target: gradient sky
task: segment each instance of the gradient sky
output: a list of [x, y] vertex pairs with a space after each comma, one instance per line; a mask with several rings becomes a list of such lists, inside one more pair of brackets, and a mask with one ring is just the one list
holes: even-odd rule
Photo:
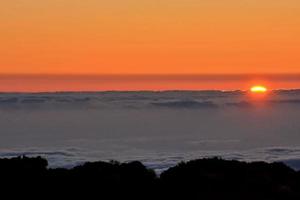
[[0, 2], [0, 74], [147, 74], [231, 74], [300, 73], [300, 0], [294, 0], [150, 0], [45, 0], [10, 0]]

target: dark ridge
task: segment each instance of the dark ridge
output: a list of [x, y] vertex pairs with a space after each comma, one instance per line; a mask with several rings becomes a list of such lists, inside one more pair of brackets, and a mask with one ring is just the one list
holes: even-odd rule
[[160, 177], [155, 174], [153, 170], [146, 168], [141, 162], [137, 161], [126, 163], [120, 163], [116, 161], [106, 162], [89, 162], [79, 166], [69, 169], [60, 168], [54, 169], [49, 169], [47, 160], [40, 157], [33, 158], [25, 157], [8, 158], [0, 159], [0, 179], [2, 195], [9, 192], [10, 197], [18, 196], [23, 198], [27, 197], [44, 199], [45, 197], [53, 199], [65, 198], [102, 199], [203, 199], [241, 199], [252, 200], [263, 199], [267, 200], [276, 199], [300, 199], [300, 179], [299, 172], [293, 170], [282, 163], [275, 163], [255, 162], [249, 163], [237, 161], [230, 161], [217, 158], [195, 160], [187, 162], [182, 162], [162, 173]]

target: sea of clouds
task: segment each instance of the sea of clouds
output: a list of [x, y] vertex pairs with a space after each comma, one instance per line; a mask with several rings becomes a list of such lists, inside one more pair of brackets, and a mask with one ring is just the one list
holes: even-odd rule
[[300, 169], [300, 91], [296, 90], [280, 91], [273, 91], [263, 96], [256, 96], [243, 91], [177, 91], [155, 92], [146, 91], [132, 92], [108, 92], [60, 93], [0, 93], [0, 157], [10, 157], [22, 155], [33, 156], [41, 155], [49, 159], [49, 167], [70, 167], [87, 161], [104, 160], [118, 160], [123, 161], [140, 160], [148, 166], [160, 172], [173, 165], [183, 160], [217, 156], [229, 159], [235, 159], [248, 161], [261, 160], [270, 162], [275, 161], [282, 161], [296, 169]]

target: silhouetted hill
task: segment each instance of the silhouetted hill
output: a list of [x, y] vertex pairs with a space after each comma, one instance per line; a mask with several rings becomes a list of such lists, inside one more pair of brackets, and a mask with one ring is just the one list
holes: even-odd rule
[[160, 178], [168, 192], [177, 196], [186, 196], [204, 198], [210, 198], [217, 199], [226, 197], [232, 199], [296, 199], [299, 197], [300, 181], [298, 173], [281, 163], [273, 163], [269, 164], [262, 162], [256, 162], [250, 163], [234, 161], [227, 161], [217, 158], [212, 159], [206, 159], [196, 160], [185, 163], [181, 163], [174, 167], [162, 173]]
[[89, 162], [71, 169], [47, 169], [47, 160], [40, 157], [32, 158], [22, 157], [7, 159], [0, 159], [0, 177], [1, 189], [5, 192], [10, 191], [10, 195], [13, 196], [49, 198], [71, 198], [80, 197], [86, 199], [112, 199], [119, 198], [142, 199], [158, 199], [162, 198], [169, 199], [251, 199], [300, 199], [300, 178], [299, 173], [281, 163], [276, 163], [254, 162], [250, 163], [235, 161], [229, 161], [216, 158], [208, 159], [202, 159], [179, 163], [177, 166], [173, 167], [162, 173], [160, 177], [155, 174], [153, 170], [147, 168], [141, 163], [137, 161], [126, 163], [120, 163], [115, 161], [107, 162]]

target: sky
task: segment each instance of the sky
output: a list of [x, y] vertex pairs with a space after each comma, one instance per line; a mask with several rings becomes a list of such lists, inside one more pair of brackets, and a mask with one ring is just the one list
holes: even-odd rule
[[[16, 80], [12, 85], [20, 84], [21, 78], [17, 80], [13, 78], [15, 74], [32, 75], [105, 75], [109, 74], [128, 75], [137, 74], [141, 75], [170, 74], [182, 75], [193, 74], [300, 74], [300, 1], [296, 0], [167, 0], [112, 0], [108, 1], [96, 0], [11, 0], [0, 2], [0, 75], [12, 75], [12, 80]], [[33, 84], [26, 81], [21, 89], [11, 86], [1, 86], [0, 90], [39, 90], [44, 88], [30, 88], [25, 85]], [[191, 83], [188, 87], [174, 84], [171, 88], [202, 88]], [[279, 85], [285, 87], [300, 87], [299, 83]], [[165, 89], [164, 85], [157, 85], [154, 89]], [[140, 84], [136, 89], [148, 88], [144, 85]], [[218, 88], [229, 89], [227, 86], [218, 85]], [[79, 87], [87, 91], [90, 87]], [[113, 89], [112, 85], [103, 89]], [[23, 80], [32, 80], [27, 76]], [[46, 87], [51, 89], [51, 83]], [[237, 87], [237, 84], [229, 87]], [[37, 81], [35, 85], [41, 84]]]

